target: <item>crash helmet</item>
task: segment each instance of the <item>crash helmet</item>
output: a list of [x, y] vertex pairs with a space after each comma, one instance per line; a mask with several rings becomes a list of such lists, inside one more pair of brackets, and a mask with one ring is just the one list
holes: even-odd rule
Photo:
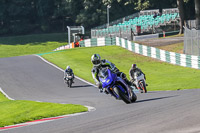
[[132, 68], [135, 69], [137, 68], [137, 65], [136, 64], [132, 64]]
[[70, 68], [69, 64], [66, 68], [66, 70], [69, 70]]
[[92, 54], [91, 61], [92, 62], [94, 66], [99, 66], [101, 63], [101, 58], [99, 54], [94, 54], [93, 56]]

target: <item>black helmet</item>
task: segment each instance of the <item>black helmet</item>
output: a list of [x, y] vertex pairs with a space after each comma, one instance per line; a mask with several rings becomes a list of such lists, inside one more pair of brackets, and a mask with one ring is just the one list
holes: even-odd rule
[[137, 68], [137, 65], [136, 64], [132, 64], [132, 68], [135, 69]]
[[92, 62], [94, 66], [99, 66], [101, 63], [101, 58], [99, 54], [94, 54], [93, 56], [92, 54], [91, 61]]

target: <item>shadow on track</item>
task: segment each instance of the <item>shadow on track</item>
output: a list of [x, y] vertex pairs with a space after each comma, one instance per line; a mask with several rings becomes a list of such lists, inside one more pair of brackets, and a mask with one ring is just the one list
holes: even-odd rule
[[73, 86], [70, 88], [74, 88], [87, 87], [92, 87], [92, 85], [79, 85], [77, 86]]
[[165, 99], [175, 97], [179, 96], [177, 95], [173, 95], [175, 96], [171, 96], [161, 97], [148, 99], [136, 101], [135, 103], [145, 102], [157, 100]]

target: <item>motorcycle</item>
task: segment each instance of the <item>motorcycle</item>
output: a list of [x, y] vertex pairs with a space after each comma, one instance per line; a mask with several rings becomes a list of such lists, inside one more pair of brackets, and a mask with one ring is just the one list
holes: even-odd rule
[[121, 99], [126, 103], [128, 104], [136, 101], [137, 100], [137, 96], [135, 94], [129, 87], [126, 83], [121, 77], [117, 76], [117, 74], [110, 72], [112, 71], [108, 68], [102, 68], [99, 73], [99, 77], [101, 84], [102, 82], [102, 86], [107, 92], [108, 93], [112, 95], [110, 96], [114, 96], [117, 99], [121, 100]]
[[70, 89], [72, 87], [73, 79], [73, 78], [72, 74], [67, 74], [65, 80], [65, 82], [68, 86]]
[[136, 80], [132, 83], [134, 84], [136, 89], [137, 89], [142, 93], [147, 93], [146, 84], [145, 77], [144, 79], [144, 74], [142, 73], [138, 75], [137, 73], [134, 73], [134, 78]]

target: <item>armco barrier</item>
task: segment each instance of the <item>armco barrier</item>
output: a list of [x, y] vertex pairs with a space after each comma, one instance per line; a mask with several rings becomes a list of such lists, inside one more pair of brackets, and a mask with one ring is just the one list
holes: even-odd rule
[[143, 45], [137, 44], [139, 43], [134, 43], [125, 39], [120, 38], [118, 37], [114, 38], [94, 38], [85, 40], [80, 42], [80, 45], [83, 47], [102, 46], [115, 45], [120, 46], [129, 50], [135, 53], [150, 57], [161, 60], [162, 61], [177, 65], [198, 69], [200, 69], [200, 56], [189, 55], [176, 53], [163, 50], [153, 47]]
[[100, 46], [105, 46], [112, 45], [116, 45], [116, 43], [115, 38], [93, 38], [91, 39], [87, 39], [79, 42], [79, 44], [82, 46], [80, 47], [85, 47]]
[[[112, 45], [116, 45], [116, 43], [115, 38], [94, 38], [90, 39], [87, 39], [79, 42], [79, 43], [81, 47], [85, 47], [100, 46], [105, 46]], [[54, 51], [67, 49], [72, 48], [72, 42], [69, 47], [69, 45], [65, 45], [57, 48], [52, 51]]]

